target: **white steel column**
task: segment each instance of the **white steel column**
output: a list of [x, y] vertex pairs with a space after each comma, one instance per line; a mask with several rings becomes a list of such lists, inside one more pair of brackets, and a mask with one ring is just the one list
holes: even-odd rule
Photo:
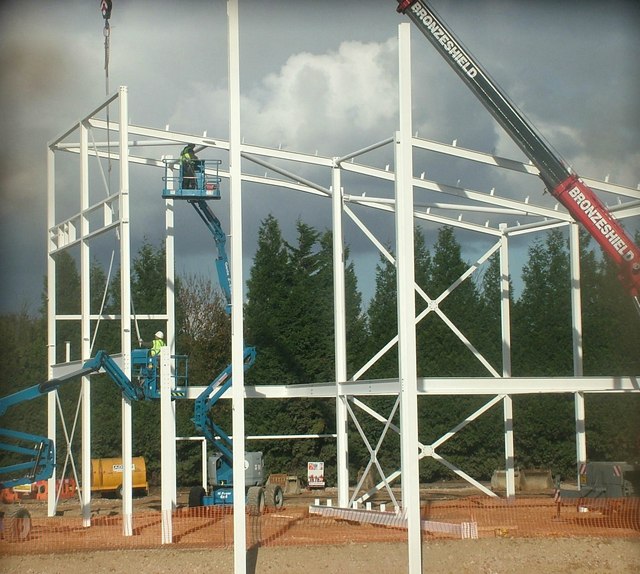
[[171, 349], [167, 346], [161, 348], [159, 357], [160, 371], [160, 398], [161, 420], [161, 502], [162, 524], [162, 544], [171, 544], [173, 540], [172, 529], [172, 514], [177, 504], [176, 493], [176, 474], [175, 403], [171, 398], [172, 384], [171, 361]]
[[[508, 238], [505, 232], [506, 224], [500, 224], [499, 228], [503, 231], [499, 253], [500, 263], [501, 321], [502, 345], [502, 377], [511, 377], [511, 348], [510, 315], [509, 263]], [[513, 428], [513, 402], [510, 395], [505, 395], [503, 402], [504, 437], [505, 451], [506, 491], [507, 499], [513, 499], [515, 495], [515, 458]]]
[[[129, 164], [128, 141], [128, 107], [127, 88], [121, 85], [119, 93], [120, 112], [119, 116], [120, 178], [120, 247], [121, 295], [121, 336], [122, 370], [131, 381], [131, 319], [130, 264], [130, 231], [129, 208]], [[123, 504], [123, 536], [132, 536], [133, 532], [132, 523], [132, 406], [130, 401], [123, 396], [122, 401], [122, 452], [123, 474], [122, 496]]]
[[[80, 248], [81, 302], [81, 359], [84, 361], [90, 358], [91, 349], [90, 300], [90, 250], [87, 237], [89, 233], [89, 224], [86, 212], [89, 206], [88, 143], [88, 127], [82, 122], [79, 127], [80, 135], [80, 180], [81, 208], [80, 212], [81, 224], [80, 234], [81, 240]], [[82, 473], [81, 477], [82, 485], [82, 513], [83, 527], [91, 526], [91, 405], [91, 392], [89, 376], [83, 376], [81, 384], [82, 406], [81, 447]]]
[[[166, 335], [167, 346], [161, 348], [160, 357], [160, 377], [161, 447], [161, 498], [162, 520], [162, 544], [169, 544], [173, 542], [172, 529], [172, 514], [177, 505], [176, 474], [176, 404], [170, 399], [173, 386], [172, 375], [176, 374], [173, 370], [175, 366], [171, 360], [171, 356], [176, 354], [175, 343], [175, 243], [174, 208], [174, 200], [168, 198], [165, 203], [165, 256], [166, 278], [166, 310], [167, 314]], [[166, 183], [168, 188], [173, 188], [173, 182], [170, 178]]]
[[396, 179], [395, 188], [396, 210], [395, 216], [396, 236], [396, 248], [399, 373], [401, 401], [401, 450], [402, 472], [402, 503], [408, 526], [408, 574], [418, 574], [422, 572], [418, 439], [416, 343], [415, 320], [414, 225], [413, 215], [411, 81], [410, 27], [408, 23], [399, 24], [399, 92], [400, 130], [396, 134]]
[[[174, 221], [175, 207], [175, 203], [173, 199], [167, 199], [165, 207], [165, 256], [166, 278], [166, 311], [167, 315], [166, 336], [166, 341], [172, 355], [176, 354], [176, 342], [175, 333], [176, 329], [175, 310], [175, 299], [176, 295], [175, 284], [175, 226]], [[167, 189], [173, 189], [173, 179], [166, 182]]]
[[[167, 314], [166, 335], [166, 342], [172, 356], [176, 354], [176, 338], [175, 299], [176, 295], [175, 286], [175, 236], [174, 213], [174, 200], [167, 198], [165, 212], [166, 229], [165, 236], [165, 248], [166, 286], [166, 310]], [[167, 181], [167, 187], [172, 188], [174, 183]], [[172, 364], [172, 370], [176, 365]]]
[[569, 227], [570, 249], [571, 296], [573, 347], [573, 354], [574, 376], [583, 376], [583, 351], [582, 328], [581, 301], [581, 281], [580, 260], [579, 227], [576, 222], [572, 222]]
[[[56, 248], [50, 231], [55, 225], [55, 155], [50, 146], [47, 151], [47, 220], [48, 224], [47, 243], [47, 296], [48, 300], [47, 311], [47, 334], [48, 364], [47, 375], [50, 380], [54, 376], [52, 367], [56, 362], [56, 268], [55, 261], [51, 253]], [[54, 441], [54, 444], [57, 450], [56, 431], [56, 399], [57, 391], [48, 393], [47, 400], [48, 422], [48, 438]], [[56, 510], [54, 501], [49, 495], [48, 500], [48, 517], [55, 516]], [[55, 489], [56, 472], [55, 467], [48, 483], [48, 493]]]
[[245, 574], [247, 570], [247, 552], [244, 485], [245, 481], [244, 368], [243, 311], [243, 290], [242, 209], [240, 106], [240, 81], [238, 0], [228, 0], [227, 7], [228, 12], [229, 90], [229, 149], [231, 256], [232, 352], [232, 412], [233, 446], [233, 479], [236, 486], [233, 492], [234, 514], [234, 574]]
[[332, 170], [332, 193], [333, 255], [334, 317], [335, 376], [337, 383], [336, 414], [337, 450], [338, 507], [347, 508], [349, 499], [348, 442], [347, 426], [348, 420], [347, 399], [343, 390], [343, 384], [347, 378], [346, 329], [345, 279], [344, 260], [344, 247], [342, 217], [343, 213], [343, 195], [341, 185], [341, 171], [339, 165], [335, 165]]
[[[580, 260], [579, 225], [573, 221], [570, 225], [570, 263], [571, 285], [572, 322], [573, 344], [573, 354], [574, 376], [583, 376], [582, 316], [581, 311], [581, 281]], [[587, 455], [586, 449], [585, 412], [585, 398], [583, 392], [575, 392], [574, 397], [574, 404], [576, 431], [576, 450], [577, 468], [576, 468], [578, 484], [580, 480], [579, 470], [582, 463], [586, 463]]]

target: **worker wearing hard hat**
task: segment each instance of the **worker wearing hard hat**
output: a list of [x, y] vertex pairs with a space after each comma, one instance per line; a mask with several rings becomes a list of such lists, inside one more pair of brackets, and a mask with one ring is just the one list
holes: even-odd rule
[[162, 331], [157, 331], [152, 342], [146, 342], [141, 339], [138, 340], [140, 347], [150, 345], [149, 359], [148, 370], [157, 369], [156, 375], [159, 376], [159, 369], [158, 360], [155, 358], [158, 357], [160, 353], [160, 349], [165, 346], [164, 335]]
[[164, 340], [164, 335], [162, 331], [157, 331], [154, 336], [154, 340], [151, 342], [146, 342], [141, 339], [138, 341], [140, 346], [151, 345], [150, 356], [153, 357], [159, 355], [161, 349], [165, 344]]
[[161, 347], [165, 346], [164, 339], [163, 341], [164, 336], [162, 331], [157, 331], [155, 334], [150, 353], [151, 356], [155, 356], [159, 354]]
[[182, 172], [182, 178], [181, 185], [182, 189], [194, 189], [197, 187], [196, 182], [196, 175], [195, 171], [197, 166], [201, 165], [199, 160], [194, 150], [195, 144], [191, 143], [186, 146], [183, 149], [180, 156], [180, 161]]

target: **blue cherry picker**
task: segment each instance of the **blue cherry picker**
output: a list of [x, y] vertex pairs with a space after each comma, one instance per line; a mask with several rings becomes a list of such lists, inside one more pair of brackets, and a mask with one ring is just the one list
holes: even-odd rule
[[[82, 376], [104, 372], [115, 382], [126, 398], [132, 401], [159, 399], [157, 371], [148, 349], [134, 349], [132, 353], [132, 365], [133, 381], [129, 379], [113, 358], [104, 351], [98, 351], [94, 357], [88, 360], [78, 369], [60, 377], [43, 382], [21, 390], [0, 399], [0, 417], [4, 416], [8, 409], [56, 391], [63, 385]], [[0, 489], [24, 485], [51, 478], [56, 465], [55, 447], [53, 439], [11, 429], [0, 428], [0, 453], [11, 461], [0, 469]], [[2, 534], [6, 541], [22, 541], [28, 539], [31, 529], [31, 519], [28, 511], [23, 506], [10, 513], [2, 512]]]
[[[218, 278], [226, 303], [226, 313], [231, 314], [231, 283], [228, 257], [226, 251], [226, 235], [219, 220], [209, 205], [209, 201], [221, 199], [219, 170], [220, 160], [200, 160], [193, 153], [191, 157], [180, 161], [165, 159], [165, 185], [162, 196], [166, 199], [183, 200], [191, 204], [214, 238], [218, 254], [215, 263]], [[232, 365], [228, 365], [205, 389], [195, 401], [193, 422], [197, 430], [203, 434], [216, 451], [208, 459], [208, 487], [194, 486], [189, 493], [189, 507], [233, 504], [233, 479], [232, 440], [224, 430], [211, 419], [210, 412], [232, 383]], [[260, 514], [265, 506], [279, 508], [283, 506], [283, 491], [279, 485], [264, 485], [262, 452], [245, 452], [245, 484], [247, 509], [252, 514]], [[256, 353], [255, 347], [247, 346], [244, 350], [244, 371], [248, 369], [255, 363]]]
[[[55, 450], [53, 441], [47, 437], [5, 428], [0, 430], [1, 443], [0, 451], [9, 463], [0, 468], [0, 488], [10, 488], [48, 479], [52, 476], [55, 465]], [[16, 392], [0, 399], [0, 417], [4, 416], [10, 407], [27, 402], [56, 390], [62, 385], [80, 374], [88, 374], [92, 369], [83, 369], [79, 372], [66, 377], [47, 381]], [[1, 515], [2, 534], [5, 541], [16, 542], [26, 540], [31, 533], [31, 520], [29, 512], [23, 506], [9, 512], [2, 510]]]

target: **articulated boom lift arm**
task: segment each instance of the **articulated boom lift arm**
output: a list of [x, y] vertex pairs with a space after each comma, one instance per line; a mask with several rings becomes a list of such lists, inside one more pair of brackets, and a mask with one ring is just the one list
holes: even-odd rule
[[619, 268], [619, 277], [625, 287], [634, 298], [640, 312], [640, 249], [589, 187], [575, 174], [571, 172], [533, 128], [450, 31], [436, 13], [422, 0], [398, 0], [397, 11], [407, 15], [494, 117], [539, 170], [540, 176], [550, 193], [567, 209], [574, 219], [582, 224]]
[[193, 206], [212, 234], [215, 242], [218, 253], [216, 261], [216, 267], [218, 278], [226, 300], [226, 312], [230, 315], [231, 294], [229, 261], [226, 251], [226, 236], [219, 220], [209, 206], [206, 200], [202, 199], [190, 199], [189, 202]]
[[[8, 488], [50, 478], [55, 466], [55, 453], [54, 442], [50, 438], [8, 429], [0, 429], [0, 437], [4, 440], [0, 444], [0, 452], [9, 453], [20, 456], [21, 461], [0, 468], [0, 483], [2, 488]], [[83, 367], [79, 371], [26, 388], [5, 397], [0, 398], [0, 417], [4, 416], [10, 407], [23, 403], [48, 394], [78, 376], [89, 374], [95, 369]]]
[[144, 399], [145, 396], [142, 388], [134, 384], [129, 379], [116, 363], [106, 352], [101, 350], [97, 352], [95, 356], [84, 363], [84, 367], [94, 372], [98, 372], [101, 368], [112, 379], [121, 390], [126, 398], [133, 401]]
[[[7, 488], [50, 478], [55, 466], [55, 452], [54, 443], [50, 438], [8, 429], [0, 429], [0, 436], [5, 442], [0, 442], [0, 451], [20, 455], [24, 461], [18, 463], [0, 467], [0, 482], [3, 488]], [[0, 418], [11, 407], [38, 398], [58, 389], [64, 384], [79, 377], [103, 370], [119, 387], [126, 398], [133, 401], [155, 398], [146, 393], [143, 387], [132, 383], [112, 358], [104, 351], [98, 351], [95, 356], [84, 363], [81, 368], [65, 375], [24, 389], [0, 399]]]
[[[0, 442], [0, 451], [21, 455], [25, 461], [0, 468], [0, 483], [7, 488], [50, 478], [55, 466], [55, 450], [53, 441], [49, 438], [7, 429], [0, 429], [0, 436], [9, 442]], [[4, 415], [8, 408], [45, 395], [56, 390], [64, 384], [78, 377], [104, 370], [129, 400], [142, 400], [148, 398], [143, 388], [132, 383], [112, 358], [104, 351], [98, 351], [94, 357], [86, 361], [81, 368], [65, 375], [27, 388], [0, 399], [0, 416]]]
[[[232, 441], [224, 431], [212, 421], [208, 414], [221, 397], [230, 387], [232, 383], [232, 367], [230, 363], [208, 386], [195, 400], [193, 421], [196, 429], [204, 435], [220, 452], [226, 460], [227, 465], [232, 465]], [[247, 370], [254, 364], [256, 357], [256, 349], [252, 347], [245, 347], [243, 369]]]

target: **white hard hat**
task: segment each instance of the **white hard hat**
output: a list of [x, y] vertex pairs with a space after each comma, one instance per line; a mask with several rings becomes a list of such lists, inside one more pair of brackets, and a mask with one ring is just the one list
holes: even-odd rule
[[155, 333], [155, 337], [158, 338], [162, 339], [163, 337], [164, 336], [162, 331], [159, 331]]

